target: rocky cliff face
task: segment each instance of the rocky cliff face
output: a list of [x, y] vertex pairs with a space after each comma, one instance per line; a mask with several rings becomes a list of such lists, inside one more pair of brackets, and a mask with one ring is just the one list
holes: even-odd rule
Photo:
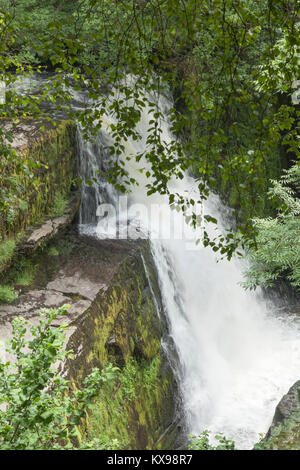
[[[19, 187], [19, 197], [25, 204], [14, 207], [13, 220], [7, 220], [4, 215], [0, 220], [0, 236], [13, 235], [20, 231], [37, 222], [48, 212], [58, 191], [68, 193], [76, 173], [76, 125], [70, 121], [58, 121], [56, 127], [47, 122], [28, 121], [22, 124], [22, 130], [16, 131], [12, 144], [18, 155], [18, 162], [14, 165], [29, 164], [30, 171], [19, 172], [16, 176]], [[15, 167], [12, 163], [5, 168], [7, 175], [15, 175]], [[45, 131], [40, 130], [42, 124], [47, 127]]]
[[263, 449], [282, 450], [300, 450], [300, 380], [295, 383], [283, 397], [278, 404], [276, 408], [272, 423], [264, 439], [260, 442], [259, 447]]
[[[79, 207], [79, 197], [74, 194], [63, 215], [49, 217], [49, 212], [58, 191], [69, 194], [72, 181], [76, 173], [76, 144], [74, 124], [63, 120], [56, 129], [50, 128], [42, 134], [33, 123], [24, 127], [24, 132], [16, 137], [14, 144], [22, 160], [26, 159], [29, 154], [42, 164], [36, 169], [35, 184], [25, 174], [22, 181], [23, 189], [22, 199], [27, 202], [26, 210], [18, 210], [13, 224], [9, 226], [3, 218], [0, 224], [0, 241], [7, 252], [8, 243], [13, 245], [10, 256], [2, 259], [0, 252], [0, 287], [5, 285], [13, 295], [9, 303], [0, 296], [0, 339], [6, 341], [10, 336], [12, 318], [22, 315], [35, 325], [38, 321], [38, 312], [44, 308], [55, 308], [69, 303], [67, 322], [67, 348], [74, 350], [75, 358], [64, 365], [63, 372], [70, 379], [70, 386], [80, 387], [83, 379], [94, 366], [102, 368], [111, 361], [119, 366], [120, 373], [116, 384], [102, 390], [87, 418], [81, 425], [82, 439], [96, 437], [105, 444], [113, 443], [117, 448], [136, 449], [164, 449], [175, 448], [180, 445], [180, 402], [175, 377], [162, 347], [163, 342], [169, 341], [156, 273], [148, 242], [102, 241], [79, 236], [75, 227], [70, 225]], [[67, 320], [63, 317], [56, 320], [58, 324]], [[6, 354], [2, 348], [1, 355]]]
[[[35, 267], [33, 278], [29, 286], [20, 287], [19, 297], [14, 303], [0, 305], [0, 338], [5, 340], [9, 337], [11, 320], [18, 315], [26, 316], [33, 324], [38, 320], [37, 312], [44, 308], [56, 308], [64, 304], [70, 304], [68, 316], [67, 348], [74, 351], [75, 359], [65, 364], [64, 371], [73, 387], [80, 387], [83, 379], [93, 367], [101, 368], [111, 361], [120, 367], [119, 380], [110, 388], [103, 389], [88, 417], [81, 427], [82, 435], [98, 438], [104, 442], [114, 442], [117, 447], [135, 449], [173, 448], [179, 445], [180, 429], [180, 417], [177, 387], [172, 370], [161, 346], [163, 338], [167, 336], [167, 326], [164, 320], [158, 284], [149, 246], [146, 242], [100, 241], [78, 236], [73, 228], [27, 258]], [[57, 321], [66, 322], [65, 316]]]
[[[27, 231], [37, 225], [41, 225], [45, 218], [50, 217], [52, 209], [58, 194], [68, 199], [73, 182], [76, 175], [77, 160], [76, 141], [76, 125], [70, 121], [57, 121], [56, 127], [47, 122], [39, 122], [27, 120], [18, 131], [13, 131], [14, 137], [12, 144], [17, 153], [17, 158], [15, 162], [6, 165], [0, 169], [0, 185], [3, 177], [13, 177], [18, 189], [17, 200], [12, 193], [8, 212], [0, 212], [0, 273], [10, 265], [15, 249], [20, 244], [29, 237]], [[47, 128], [41, 132], [42, 123]], [[19, 169], [23, 166], [24, 171]], [[15, 171], [18, 165], [18, 172]], [[5, 197], [10, 197], [8, 193]]]
[[68, 346], [76, 352], [76, 359], [67, 365], [69, 377], [75, 386], [80, 385], [80, 381], [92, 367], [101, 367], [109, 362], [116, 363], [122, 371], [116, 385], [102, 391], [97, 402], [84, 427], [89, 436], [118, 441], [121, 447], [137, 449], [174, 448], [178, 439], [178, 413], [176, 398], [176, 385], [172, 371], [161, 346], [162, 338], [167, 334], [155, 271], [148, 243], [101, 242], [101, 252], [109, 261], [114, 253], [122, 258], [107, 271], [114, 273], [109, 282], [102, 278], [104, 274], [103, 270], [98, 270], [97, 277], [100, 287], [89, 308], [75, 320], [74, 325], [76, 329], [69, 339]]

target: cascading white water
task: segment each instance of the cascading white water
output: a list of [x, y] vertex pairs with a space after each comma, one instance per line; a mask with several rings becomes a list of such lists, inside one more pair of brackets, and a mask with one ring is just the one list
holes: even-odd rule
[[[236, 442], [237, 448], [250, 449], [259, 438], [259, 433], [265, 433], [270, 425], [276, 405], [282, 396], [300, 376], [300, 326], [297, 318], [286, 314], [280, 317], [275, 307], [267, 304], [259, 290], [255, 293], [246, 291], [238, 285], [242, 278], [243, 262], [237, 260], [217, 262], [215, 254], [208, 248], [195, 248], [195, 241], [198, 235], [185, 225], [182, 213], [170, 209], [166, 197], [158, 195], [146, 196], [145, 186], [148, 181], [138, 170], [133, 157], [126, 168], [140, 183], [138, 187], [134, 187], [129, 199], [129, 211], [134, 222], [133, 233], [139, 218], [139, 224], [150, 237], [153, 255], [157, 267], [163, 300], [170, 324], [170, 332], [177, 347], [181, 364], [181, 385], [189, 431], [195, 435], [208, 428], [213, 433], [221, 432]], [[109, 137], [105, 124], [94, 145], [81, 142], [81, 161], [83, 176], [97, 175], [102, 156], [101, 146]], [[89, 190], [85, 187], [82, 208], [83, 215], [81, 228], [83, 232], [102, 237], [109, 236], [103, 224], [92, 223], [86, 215], [91, 200]], [[149, 116], [146, 108], [138, 127], [142, 140], [124, 142], [126, 155], [134, 155], [145, 147]], [[221, 220], [225, 209], [215, 195], [205, 202], [205, 212]], [[182, 194], [194, 191], [195, 182], [187, 176], [182, 180], [170, 181], [170, 188]], [[118, 205], [118, 194], [106, 185], [104, 191], [95, 187], [97, 203], [108, 201]], [[168, 236], [170, 225], [178, 230], [180, 226], [185, 233], [185, 238], [177, 239]], [[168, 122], [161, 122], [162, 136], [168, 143], [171, 139]], [[128, 215], [120, 210], [118, 215], [124, 226], [128, 227]], [[166, 100], [161, 100], [162, 109], [169, 107]], [[106, 117], [106, 126], [114, 118]]]

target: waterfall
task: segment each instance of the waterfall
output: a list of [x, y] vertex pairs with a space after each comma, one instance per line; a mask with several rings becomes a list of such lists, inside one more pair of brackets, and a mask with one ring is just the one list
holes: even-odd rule
[[[247, 292], [239, 285], [246, 262], [235, 259], [217, 262], [217, 256], [210, 248], [196, 247], [195, 241], [199, 234], [185, 224], [184, 215], [169, 207], [167, 197], [157, 194], [147, 197], [145, 187], [149, 180], [139, 172], [134, 157], [127, 164], [128, 173], [139, 181], [139, 186], [134, 186], [127, 201], [99, 176], [98, 170], [105, 167], [109, 158], [104, 147], [111, 140], [107, 127], [114, 117], [107, 116], [95, 142], [85, 142], [79, 137], [82, 178], [96, 178], [101, 184], [83, 185], [80, 231], [102, 238], [125, 237], [128, 232], [131, 238], [150, 237], [153, 256], [157, 267], [164, 306], [170, 326], [170, 333], [177, 348], [180, 361], [180, 378], [186, 418], [189, 433], [197, 434], [208, 428], [213, 433], [223, 432], [227, 438], [233, 439], [238, 449], [250, 449], [259, 439], [259, 433], [265, 433], [270, 425], [276, 405], [282, 396], [299, 377], [300, 353], [300, 328], [299, 319], [291, 314], [281, 313], [274, 304], [267, 302], [259, 288], [256, 292]], [[142, 140], [124, 142], [126, 156], [132, 156], [145, 148], [150, 117], [146, 106], [138, 126]], [[204, 204], [204, 211], [217, 218], [222, 231], [222, 218], [228, 209], [223, 206], [217, 196], [212, 195]], [[181, 194], [194, 193], [197, 186], [192, 178], [187, 176], [182, 180], [171, 180], [170, 189]], [[168, 142], [172, 139], [167, 118], [161, 125], [163, 139]], [[116, 208], [115, 214], [109, 212], [109, 205], [96, 216], [97, 207], [104, 203], [110, 203]], [[170, 105], [167, 100], [160, 98], [161, 109], [165, 112]]]

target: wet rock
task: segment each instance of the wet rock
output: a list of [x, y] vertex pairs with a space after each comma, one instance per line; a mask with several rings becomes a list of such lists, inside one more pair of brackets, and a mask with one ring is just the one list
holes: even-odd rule
[[73, 295], [80, 295], [86, 299], [93, 300], [101, 289], [106, 289], [107, 285], [105, 284], [94, 282], [88, 279], [82, 278], [80, 271], [76, 273], [72, 276], [65, 276], [63, 270], [56, 279], [47, 285], [47, 289], [53, 290], [55, 291]]
[[[57, 319], [56, 324], [64, 322], [70, 324], [87, 310], [95, 299], [98, 293], [106, 289], [109, 282], [119, 264], [115, 262], [114, 255], [110, 263], [103, 263], [102, 256], [96, 256], [96, 252], [93, 246], [89, 247], [85, 242], [73, 246], [73, 255], [63, 255], [57, 259], [54, 268], [54, 273], [45, 275], [45, 271], [48, 267], [50, 259], [46, 252], [41, 254], [39, 258], [39, 266], [37, 271], [36, 278], [31, 287], [24, 289], [25, 291], [20, 293], [18, 299], [11, 304], [0, 303], [0, 340], [6, 340], [10, 337], [12, 319], [18, 316], [22, 316], [35, 323], [39, 320], [38, 312], [43, 309], [58, 308], [65, 304], [69, 305], [68, 315]], [[36, 237], [31, 239], [36, 241], [40, 240], [39, 234], [50, 234], [49, 228], [52, 222], [48, 222], [46, 230], [37, 231]], [[108, 264], [110, 268], [103, 273], [103, 268]]]
[[[32, 170], [34, 177], [26, 172], [18, 174], [18, 183], [22, 191], [18, 196], [26, 205], [26, 209], [15, 204], [14, 211], [14, 220], [13, 224], [5, 217], [0, 218], [0, 235], [3, 240], [16, 238], [19, 244], [19, 234], [26, 232], [29, 228], [45, 219], [49, 213], [49, 209], [53, 206], [58, 190], [63, 194], [70, 194], [74, 179], [77, 175], [76, 165], [77, 159], [76, 130], [76, 123], [68, 120], [57, 120], [56, 126], [47, 121], [25, 119], [20, 122], [18, 128], [7, 122], [3, 124], [13, 135], [12, 146], [17, 151], [20, 167], [26, 168], [28, 159], [38, 163]], [[4, 175], [8, 177], [15, 177], [15, 165], [7, 164], [4, 170]]]
[[[179, 426], [181, 405], [175, 379], [170, 364], [161, 347], [162, 341], [167, 332], [163, 316], [163, 309], [154, 265], [147, 242], [109, 241], [100, 241], [76, 235], [71, 229], [66, 235], [51, 242], [57, 255], [51, 257], [49, 248], [31, 256], [39, 263], [32, 286], [23, 289], [18, 299], [11, 304], [0, 304], [0, 339], [7, 340], [11, 332], [11, 322], [14, 317], [21, 315], [29, 319], [31, 323], [37, 324], [39, 311], [44, 308], [56, 308], [65, 304], [70, 304], [67, 315], [56, 319], [56, 325], [67, 322], [67, 349], [73, 350], [76, 359], [67, 361], [63, 368], [63, 375], [76, 387], [80, 387], [85, 376], [95, 367], [103, 368], [109, 361], [119, 365], [121, 370], [120, 380], [107, 397], [100, 396], [100, 415], [93, 418], [93, 411], [86, 423], [88, 431], [94, 418], [97, 427], [91, 431], [113, 440], [123, 436], [125, 449], [178, 448], [180, 430]], [[128, 373], [133, 370], [135, 375], [130, 379]], [[124, 374], [124, 383], [131, 386], [122, 386], [122, 374]], [[130, 387], [135, 388], [130, 396]], [[107, 409], [102, 405], [109, 402]]]
[[19, 251], [29, 253], [38, 249], [42, 244], [47, 242], [65, 228], [70, 225], [76, 215], [79, 208], [80, 202], [80, 193], [75, 193], [72, 197], [65, 211], [63, 216], [58, 217], [50, 219], [38, 227], [33, 229], [29, 230], [29, 234], [25, 240], [20, 244]]
[[295, 383], [283, 397], [278, 404], [276, 408], [272, 423], [266, 435], [266, 439], [272, 436], [273, 430], [279, 425], [284, 423], [288, 419], [297, 417], [300, 418], [300, 394], [299, 396], [300, 390], [300, 380]]
[[46, 239], [53, 233], [54, 229], [53, 225], [51, 220], [49, 220], [39, 228], [33, 231], [33, 232], [26, 242], [26, 244], [31, 245], [36, 245], [36, 246]]
[[283, 397], [278, 404], [276, 408], [272, 423], [266, 435], [259, 443], [255, 445], [254, 449], [265, 450], [300, 450], [300, 403], [299, 399], [300, 385], [300, 380], [295, 383]]

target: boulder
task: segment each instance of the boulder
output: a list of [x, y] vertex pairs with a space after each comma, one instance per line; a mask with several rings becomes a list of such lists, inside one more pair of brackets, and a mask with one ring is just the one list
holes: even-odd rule
[[255, 447], [256, 449], [271, 450], [300, 450], [300, 380], [297, 381], [281, 399], [276, 408], [272, 423], [266, 435]]

